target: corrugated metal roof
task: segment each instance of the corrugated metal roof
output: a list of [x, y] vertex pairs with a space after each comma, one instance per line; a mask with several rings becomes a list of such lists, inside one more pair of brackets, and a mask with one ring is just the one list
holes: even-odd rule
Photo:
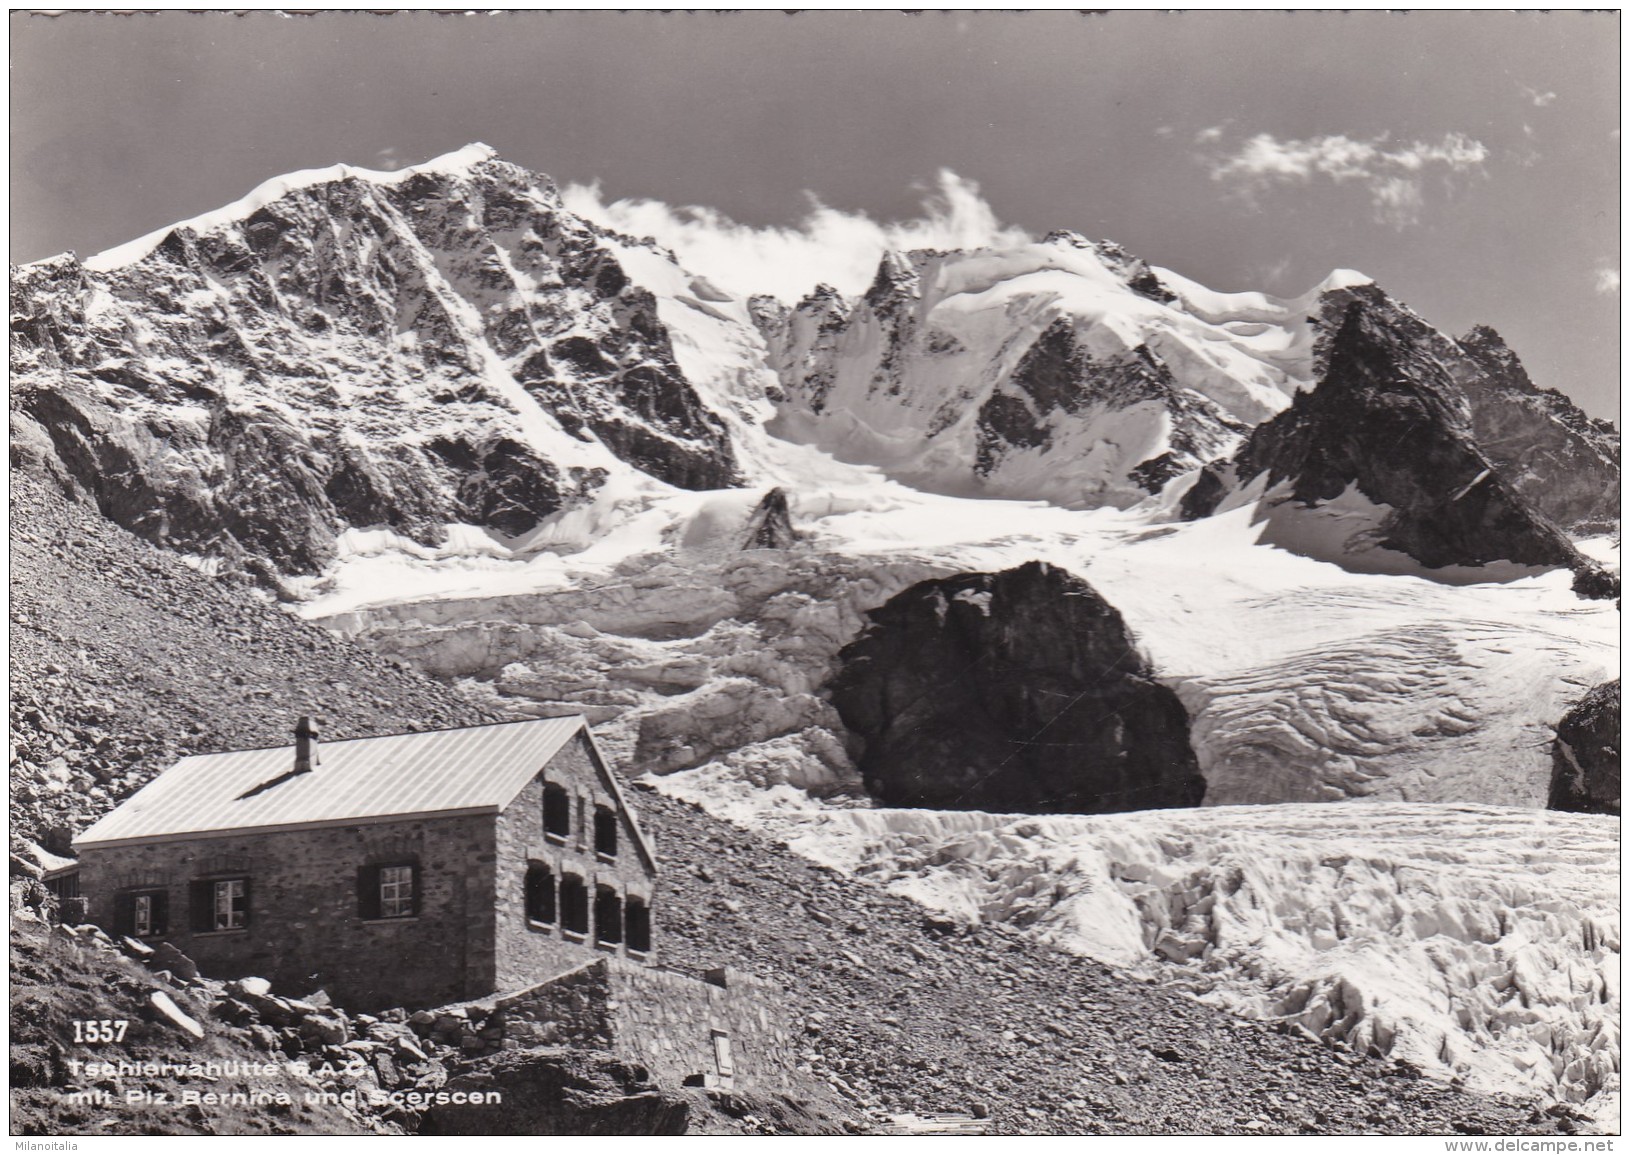
[[[310, 773], [287, 777], [294, 765], [294, 746], [191, 756], [181, 760], [75, 839], [77, 846], [168, 836], [458, 812], [493, 812], [506, 805], [586, 723], [579, 715], [317, 744], [318, 766]], [[614, 779], [607, 784], [622, 801]]]

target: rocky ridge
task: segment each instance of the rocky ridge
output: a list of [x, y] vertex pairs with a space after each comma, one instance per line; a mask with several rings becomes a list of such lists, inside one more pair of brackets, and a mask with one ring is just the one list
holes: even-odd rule
[[1539, 388], [1496, 330], [1488, 326], [1477, 326], [1456, 341], [1461, 356], [1445, 362], [1471, 404], [1472, 430], [1480, 448], [1516, 491], [1557, 524], [1573, 532], [1597, 533], [1614, 531], [1619, 523], [1620, 437], [1612, 423], [1587, 416], [1560, 390]]
[[1304, 511], [1345, 501], [1371, 503], [1375, 515], [1336, 531], [1348, 536], [1325, 561], [1379, 549], [1405, 554], [1429, 569], [1506, 562], [1522, 567], [1567, 567], [1580, 577], [1575, 586], [1588, 596], [1610, 596], [1611, 580], [1508, 483], [1479, 448], [1471, 432], [1471, 406], [1433, 354], [1437, 334], [1375, 290], [1353, 290], [1340, 326], [1323, 350], [1324, 371], [1315, 389], [1299, 394], [1287, 410], [1256, 428], [1231, 462], [1204, 469], [1182, 503], [1184, 517], [1208, 516], [1228, 501], [1258, 500], [1267, 508], [1294, 502]]
[[[1280, 409], [1293, 385], [1286, 368], [1239, 340], [1226, 321], [1214, 325], [1189, 310], [1149, 266], [1113, 244], [1058, 230], [1039, 243], [1010, 251], [918, 251], [886, 254], [869, 291], [852, 301], [823, 285], [793, 307], [757, 297], [754, 312], [782, 387], [772, 432], [814, 443], [846, 460], [876, 464], [906, 483], [938, 492], [1041, 498], [1073, 507], [1134, 505], [1177, 475], [1232, 450], [1248, 425]], [[1229, 344], [1230, 378], [1197, 350], [1208, 343]]]

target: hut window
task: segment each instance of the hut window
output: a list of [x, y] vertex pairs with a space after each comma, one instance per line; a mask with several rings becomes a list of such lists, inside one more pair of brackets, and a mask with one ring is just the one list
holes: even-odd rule
[[617, 815], [613, 810], [605, 807], [596, 807], [594, 818], [594, 837], [596, 854], [608, 857], [616, 857], [618, 844]]
[[644, 900], [631, 895], [627, 900], [625, 910], [625, 928], [627, 948], [631, 951], [645, 953], [651, 950], [651, 924], [649, 908]]
[[553, 924], [556, 920], [556, 890], [553, 872], [546, 866], [534, 864], [528, 868], [525, 880], [525, 905], [527, 918], [535, 922]]
[[622, 902], [616, 891], [609, 887], [601, 886], [596, 889], [595, 918], [596, 942], [615, 945], [623, 940]]
[[569, 837], [571, 826], [571, 799], [566, 789], [558, 784], [546, 783], [544, 787], [543, 800], [543, 824], [545, 834], [562, 839]]
[[419, 881], [417, 865], [411, 863], [366, 865], [360, 869], [358, 881], [359, 915], [366, 920], [409, 918], [419, 914]]
[[380, 916], [384, 918], [409, 917], [416, 912], [415, 892], [415, 871], [411, 865], [384, 866], [380, 870]]
[[560, 903], [561, 925], [564, 930], [580, 935], [587, 935], [589, 927], [589, 902], [587, 888], [582, 878], [572, 875], [563, 875], [560, 886]]
[[250, 881], [246, 876], [237, 878], [199, 881], [192, 884], [190, 905], [194, 931], [203, 932], [245, 929], [249, 924]]
[[123, 894], [115, 897], [115, 933], [137, 938], [145, 938], [167, 934], [167, 892], [160, 890], [150, 890]]

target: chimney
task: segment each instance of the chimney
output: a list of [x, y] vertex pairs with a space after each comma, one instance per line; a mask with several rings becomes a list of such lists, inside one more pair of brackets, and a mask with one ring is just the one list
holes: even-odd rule
[[309, 716], [301, 716], [295, 728], [296, 752], [293, 774], [309, 773], [319, 762], [316, 753], [318, 734]]

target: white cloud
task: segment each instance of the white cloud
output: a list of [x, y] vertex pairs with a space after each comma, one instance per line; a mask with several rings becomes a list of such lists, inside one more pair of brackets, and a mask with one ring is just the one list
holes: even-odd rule
[[[1427, 177], [1436, 172], [1446, 183], [1454, 177], [1481, 172], [1490, 152], [1482, 143], [1458, 133], [1447, 134], [1437, 143], [1419, 141], [1389, 147], [1385, 136], [1372, 140], [1358, 140], [1342, 135], [1325, 135], [1306, 140], [1282, 140], [1263, 132], [1252, 137], [1231, 153], [1207, 157], [1212, 179], [1232, 185], [1243, 196], [1251, 198], [1273, 186], [1310, 184], [1318, 177], [1336, 184], [1357, 183], [1368, 191], [1376, 220], [1400, 229], [1418, 223], [1425, 206]], [[1218, 141], [1221, 134], [1204, 139]]]
[[1594, 272], [1595, 288], [1597, 293], [1605, 295], [1617, 294], [1620, 290], [1621, 282], [1621, 274], [1619, 268], [1604, 264], [1597, 267]]
[[1210, 143], [1220, 140], [1224, 134], [1224, 128], [1220, 126], [1211, 126], [1202, 129], [1196, 134], [1195, 141], [1199, 143]]
[[1521, 87], [1524, 95], [1535, 107], [1546, 107], [1557, 99], [1557, 93], [1553, 91], [1542, 91], [1525, 85]]
[[378, 169], [386, 171], [395, 171], [402, 167], [403, 163], [402, 159], [398, 156], [396, 147], [392, 146], [379, 150], [374, 156], [374, 166]]
[[795, 227], [741, 225], [713, 209], [644, 200], [606, 201], [598, 185], [569, 185], [561, 192], [570, 211], [627, 234], [652, 237], [674, 251], [683, 265], [736, 294], [770, 293], [790, 302], [800, 299], [819, 283], [829, 283], [845, 293], [860, 293], [870, 285], [884, 251], [924, 248], [952, 249], [1020, 244], [1032, 239], [1023, 229], [1002, 224], [980, 193], [977, 183], [941, 169], [935, 190], [924, 196], [921, 216], [908, 221], [880, 223], [863, 213], [846, 212], [826, 206], [810, 193], [811, 209]]
[[1291, 256], [1285, 256], [1278, 260], [1270, 262], [1261, 261], [1252, 263], [1249, 267], [1251, 275], [1251, 284], [1273, 290], [1284, 284], [1293, 264]]

